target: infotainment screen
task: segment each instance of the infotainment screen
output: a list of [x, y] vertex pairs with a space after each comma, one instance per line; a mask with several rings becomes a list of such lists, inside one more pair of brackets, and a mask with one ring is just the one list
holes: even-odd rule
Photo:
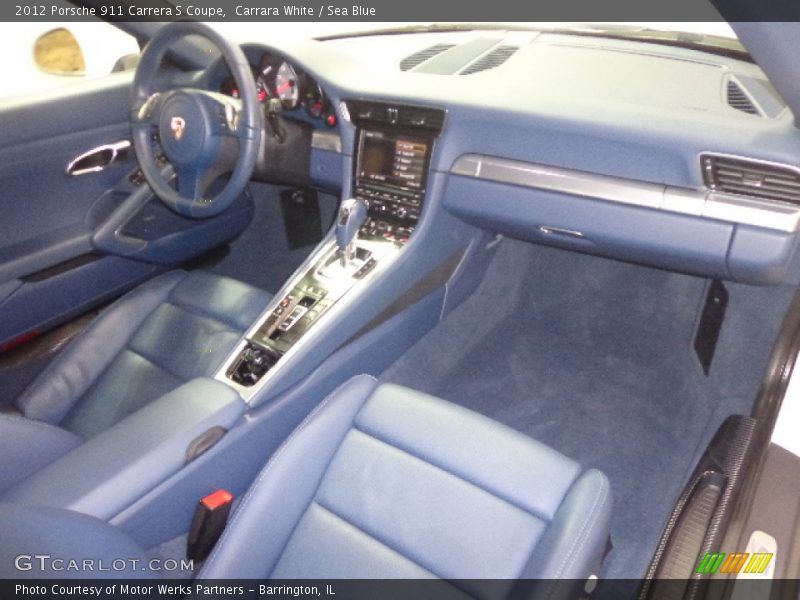
[[366, 130], [362, 132], [361, 144], [358, 167], [358, 177], [365, 180], [384, 183], [396, 186], [420, 189], [424, 185], [429, 145], [424, 139], [379, 131]]

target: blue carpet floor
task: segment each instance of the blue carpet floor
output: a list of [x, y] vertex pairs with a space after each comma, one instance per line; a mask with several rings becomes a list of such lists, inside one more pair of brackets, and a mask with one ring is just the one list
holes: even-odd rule
[[[228, 245], [228, 252], [221, 260], [217, 260], [210, 264], [200, 264], [202, 268], [220, 275], [228, 276], [273, 293], [277, 292], [288, 279], [313, 250], [314, 245], [293, 249], [289, 248], [280, 203], [280, 188], [269, 185], [254, 184], [250, 186], [255, 199], [255, 214], [252, 222], [242, 234]], [[338, 206], [339, 198], [328, 194], [318, 193], [322, 227], [323, 232], [327, 232], [332, 223]]]
[[588, 467], [596, 467], [609, 475], [615, 500], [611, 534], [614, 547], [605, 563], [603, 577], [642, 578], [669, 514], [693, 466], [721, 422], [731, 413], [750, 413], [774, 340], [794, 290], [788, 286], [762, 287], [727, 284], [731, 299], [710, 374], [705, 376], [692, 348], [694, 332], [709, 282], [704, 279], [508, 240], [503, 241], [480, 288], [382, 375], [384, 380], [396, 382], [454, 401], [500, 421], [554, 447]]

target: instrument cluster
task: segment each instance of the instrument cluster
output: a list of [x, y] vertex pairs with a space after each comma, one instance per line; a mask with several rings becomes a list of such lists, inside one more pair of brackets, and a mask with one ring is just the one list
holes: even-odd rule
[[[258, 67], [252, 67], [259, 100], [263, 105], [273, 98], [279, 99], [284, 110], [291, 111], [302, 109], [311, 118], [320, 120], [328, 126], [333, 128], [337, 123], [336, 116], [321, 87], [312, 77], [279, 56], [266, 52], [261, 58]], [[239, 97], [239, 90], [232, 77], [227, 77], [220, 87], [220, 92], [235, 97]]]

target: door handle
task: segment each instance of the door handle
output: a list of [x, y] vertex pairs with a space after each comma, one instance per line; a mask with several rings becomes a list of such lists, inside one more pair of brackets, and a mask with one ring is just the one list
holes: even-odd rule
[[65, 170], [66, 174], [71, 176], [75, 176], [98, 172], [102, 171], [117, 161], [125, 157], [132, 143], [127, 140], [122, 140], [117, 142], [96, 147], [78, 156], [68, 163]]

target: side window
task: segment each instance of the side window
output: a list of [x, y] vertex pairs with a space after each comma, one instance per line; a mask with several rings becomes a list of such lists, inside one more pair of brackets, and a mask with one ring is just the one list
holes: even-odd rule
[[0, 87], [0, 97], [23, 96], [34, 92], [55, 90], [89, 78], [103, 77], [115, 72], [134, 68], [140, 51], [135, 38], [110, 24], [100, 21], [95, 22], [49, 23], [29, 22], [0, 25], [5, 30], [0, 37], [0, 51], [4, 59], [0, 65], [0, 77], [6, 83]]

